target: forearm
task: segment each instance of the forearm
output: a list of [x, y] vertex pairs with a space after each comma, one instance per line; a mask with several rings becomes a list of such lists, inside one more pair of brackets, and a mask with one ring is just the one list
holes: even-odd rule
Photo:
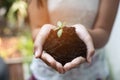
[[47, 4], [47, 0], [39, 0], [41, 1], [37, 0], [31, 0], [31, 1], [28, 6], [28, 13], [30, 26], [32, 34], [32, 36], [33, 40], [34, 40], [37, 34], [42, 26], [47, 23], [50, 23], [49, 19], [48, 10]]
[[119, 0], [101, 0], [101, 5], [100, 3], [99, 11], [97, 12], [99, 12], [96, 19], [94, 26], [93, 24], [93, 29], [88, 31], [90, 32], [88, 33], [90, 33], [92, 38], [93, 38], [93, 42], [96, 49], [99, 48], [104, 47], [107, 42], [108, 42], [112, 29], [116, 16], [118, 8]]
[[33, 41], [34, 41], [40, 29], [41, 28], [33, 28], [35, 29], [31, 29], [32, 35], [32, 37]]
[[95, 49], [101, 48], [105, 46], [109, 39], [110, 33], [108, 33], [103, 29], [99, 29], [101, 28], [98, 29], [88, 30], [92, 38]]

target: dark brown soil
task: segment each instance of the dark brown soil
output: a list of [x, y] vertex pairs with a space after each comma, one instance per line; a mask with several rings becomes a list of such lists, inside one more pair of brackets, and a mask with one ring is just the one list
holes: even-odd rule
[[71, 27], [63, 27], [63, 32], [61, 37], [59, 38], [57, 35], [57, 30], [55, 31], [56, 30], [51, 30], [50, 34], [48, 36], [48, 38], [47, 38], [43, 47], [43, 51], [44, 50], [48, 53], [56, 59], [54, 60], [56, 60], [61, 63], [63, 64], [61, 65], [66, 65], [64, 64], [73, 60], [73, 59], [79, 56], [81, 56], [85, 58], [86, 58], [86, 55], [87, 51], [86, 46], [82, 40], [78, 37], [75, 31], [75, 28]]

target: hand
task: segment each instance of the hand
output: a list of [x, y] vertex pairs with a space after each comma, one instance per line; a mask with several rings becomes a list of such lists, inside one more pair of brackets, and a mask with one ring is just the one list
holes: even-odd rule
[[[76, 32], [80, 39], [83, 40], [87, 47], [87, 61], [90, 63], [91, 63], [91, 59], [95, 51], [93, 44], [92, 39], [86, 28], [82, 25], [81, 24], [77, 24], [72, 26], [73, 27], [75, 27]], [[64, 67], [65, 72], [72, 69], [73, 68], [74, 68], [83, 63], [86, 61], [86, 59], [80, 56], [81, 57], [78, 57], [72, 60], [72, 61], [65, 64]]]
[[56, 61], [54, 58], [44, 51], [43, 51], [42, 47], [47, 37], [50, 32], [51, 29], [55, 28], [55, 26], [48, 24], [44, 24], [46, 25], [42, 26], [35, 40], [34, 45], [35, 57], [38, 58], [42, 59], [45, 63], [53, 68], [60, 73], [64, 73], [64, 70], [62, 64]]
[[[61, 63], [58, 62], [51, 56], [44, 51], [42, 49], [43, 43], [44, 45], [45, 40], [51, 29], [55, 28], [55, 26], [48, 24], [46, 25], [44, 25], [39, 32], [35, 40], [35, 52], [36, 50], [35, 54], [36, 58], [41, 58], [45, 63], [53, 68], [60, 73], [63, 73], [71, 69], [76, 67], [82, 63], [86, 61], [86, 59], [82, 57], [78, 57], [73, 60], [70, 62], [65, 64], [64, 67], [63, 67]], [[87, 46], [87, 61], [90, 62], [91, 62], [91, 58], [94, 53], [94, 49], [91, 37], [90, 36], [85, 27], [79, 24], [80, 25], [73, 25], [75, 26], [72, 26], [76, 28], [76, 32], [79, 37], [79, 38], [83, 40]]]

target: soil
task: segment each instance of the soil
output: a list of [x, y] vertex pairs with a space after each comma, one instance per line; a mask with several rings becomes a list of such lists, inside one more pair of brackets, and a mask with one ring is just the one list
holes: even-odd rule
[[64, 64], [73, 60], [73, 59], [79, 56], [81, 56], [85, 58], [86, 58], [87, 53], [87, 49], [85, 44], [77, 35], [75, 31], [75, 28], [73, 27], [65, 27], [67, 26], [63, 27], [63, 32], [61, 37], [58, 37], [57, 35], [57, 31], [59, 30], [54, 31], [56, 30], [51, 30], [50, 34], [48, 36], [48, 38], [47, 38], [43, 47], [43, 51], [44, 50], [49, 54], [55, 58], [55, 60], [56, 60], [62, 64], [62, 65], [66, 65]]

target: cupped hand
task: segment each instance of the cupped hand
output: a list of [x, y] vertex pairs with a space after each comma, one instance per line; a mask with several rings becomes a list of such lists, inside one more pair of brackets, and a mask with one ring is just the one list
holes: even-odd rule
[[[78, 36], [81, 40], [84, 40], [82, 41], [86, 44], [87, 48], [87, 62], [91, 63], [92, 56], [94, 55], [95, 49], [94, 48], [92, 39], [86, 28], [82, 25], [81, 24], [77, 24], [72, 26], [73, 27], [75, 27], [76, 32]], [[64, 67], [65, 72], [70, 70], [85, 62], [86, 62], [86, 59], [80, 56], [81, 57], [78, 57], [72, 60], [72, 61], [65, 64]]]
[[42, 59], [48, 66], [50, 66], [60, 73], [64, 73], [64, 70], [62, 64], [56, 61], [54, 58], [44, 51], [43, 50], [42, 46], [43, 47], [45, 41], [49, 34], [51, 29], [55, 28], [55, 26], [48, 24], [46, 24], [42, 26], [39, 32], [36, 37], [34, 44], [34, 47], [35, 57], [38, 58]]
[[[61, 63], [57, 62], [54, 58], [44, 51], [43, 51], [42, 47], [47, 37], [50, 32], [51, 29], [55, 28], [55, 26], [48, 24], [47, 24], [43, 26], [40, 30], [35, 40], [35, 44], [34, 42], [35, 48], [34, 46], [35, 50], [35, 57], [38, 58], [42, 59], [45, 63], [53, 68], [60, 73], [64, 73], [72, 69], [85, 62], [86, 62], [86, 59], [82, 57], [81, 56], [74, 59], [70, 62], [66, 63], [63, 67]], [[79, 38], [83, 40], [87, 47], [87, 60], [90, 64], [91, 60], [91, 59], [94, 53], [94, 48], [93, 44], [92, 39], [86, 28], [82, 25], [81, 24], [78, 24], [74, 25], [71, 27], [75, 27], [76, 32], [79, 37]]]

